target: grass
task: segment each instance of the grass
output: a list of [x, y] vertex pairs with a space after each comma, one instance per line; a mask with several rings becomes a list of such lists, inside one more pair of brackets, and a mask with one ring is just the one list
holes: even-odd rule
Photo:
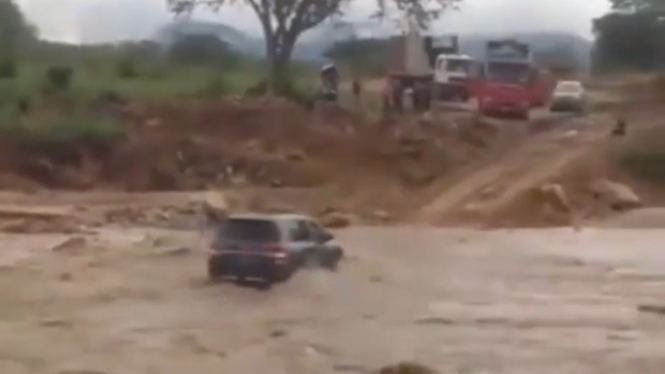
[[[83, 63], [73, 64], [74, 74], [71, 89], [72, 94], [81, 97], [93, 97], [103, 91], [113, 91], [130, 99], [141, 100], [164, 100], [186, 97], [198, 97], [208, 89], [211, 80], [223, 81], [225, 86], [224, 91], [230, 95], [240, 95], [265, 78], [266, 66], [253, 60], [230, 68], [214, 67], [177, 66], [171, 64], [154, 62], [136, 65], [137, 76], [122, 78], [118, 71], [118, 62], [92, 66]], [[14, 97], [31, 97], [43, 87], [45, 72], [49, 65], [41, 63], [24, 63], [19, 66], [18, 75], [15, 79], [0, 79], [0, 100], [2, 100], [2, 92], [11, 91]], [[311, 85], [315, 70], [295, 63], [293, 76], [298, 86]]]
[[[82, 63], [68, 65], [73, 68], [73, 77], [70, 86], [65, 92], [45, 93], [47, 64], [32, 62], [24, 62], [19, 65], [17, 77], [10, 79], [0, 79], [0, 133], [16, 137], [21, 140], [33, 142], [58, 142], [75, 140], [97, 142], [115, 141], [125, 135], [121, 128], [112, 118], [105, 118], [93, 112], [92, 104], [103, 93], [111, 92], [117, 96], [132, 101], [166, 101], [205, 98], [217, 98], [228, 95], [243, 95], [247, 89], [265, 79], [265, 66], [255, 61], [250, 61], [231, 68], [181, 66], [157, 62], [144, 63], [133, 66], [129, 75], [121, 75], [118, 61], [93, 65]], [[315, 70], [295, 65], [296, 86], [311, 88]], [[29, 110], [21, 112], [21, 102], [29, 102]]]
[[126, 134], [123, 128], [111, 120], [91, 117], [86, 115], [65, 115], [55, 112], [40, 113], [40, 115], [24, 116], [14, 107], [5, 107], [0, 110], [0, 134], [11, 136], [21, 143], [39, 144], [76, 142], [97, 143], [105, 144], [123, 139]]

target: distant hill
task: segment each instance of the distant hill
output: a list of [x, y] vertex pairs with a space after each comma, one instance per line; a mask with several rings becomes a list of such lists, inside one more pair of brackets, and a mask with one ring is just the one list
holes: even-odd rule
[[240, 52], [260, 56], [264, 55], [264, 43], [262, 39], [254, 37], [231, 26], [221, 23], [194, 21], [185, 21], [173, 22], [161, 28], [157, 33], [155, 37], [156, 41], [164, 45], [171, 45], [180, 35], [214, 35], [226, 42], [233, 48]]
[[[536, 58], [549, 54], [559, 55], [565, 61], [573, 60], [578, 67], [588, 69], [590, 65], [591, 42], [575, 34], [551, 32], [532, 32], [509, 35], [472, 34], [459, 35], [462, 52], [479, 59], [484, 58], [485, 43], [490, 39], [506, 37], [513, 37], [532, 46]], [[387, 37], [387, 30], [376, 28], [367, 23], [357, 24], [347, 22], [339, 24], [325, 23], [318, 27], [305, 33], [295, 48], [293, 58], [299, 60], [324, 61], [323, 53], [337, 41], [350, 39], [355, 35], [359, 37]], [[179, 35], [198, 34], [212, 34], [227, 42], [234, 48], [240, 52], [259, 57], [265, 56], [265, 47], [262, 39], [248, 34], [224, 23], [217, 23], [194, 21], [184, 21], [168, 24], [157, 33], [156, 40], [163, 44], [171, 44]]]

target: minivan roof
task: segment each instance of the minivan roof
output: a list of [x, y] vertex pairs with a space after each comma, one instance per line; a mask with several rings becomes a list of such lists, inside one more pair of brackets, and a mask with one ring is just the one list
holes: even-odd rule
[[468, 60], [472, 60], [474, 59], [470, 56], [465, 54], [441, 54], [437, 56], [437, 59], [449, 59]]
[[287, 213], [288, 214], [280, 214], [258, 213], [241, 213], [237, 214], [231, 214], [228, 218], [229, 220], [238, 219], [266, 220], [272, 220], [270, 221], [279, 220], [293, 220], [297, 219], [310, 220], [311, 218], [303, 215]]
[[570, 80], [569, 80], [558, 81], [557, 85], [571, 85], [580, 86], [582, 85], [580, 81]]

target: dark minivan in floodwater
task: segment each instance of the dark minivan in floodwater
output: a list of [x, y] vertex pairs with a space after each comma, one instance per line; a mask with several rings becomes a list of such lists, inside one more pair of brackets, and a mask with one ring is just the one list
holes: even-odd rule
[[305, 216], [290, 214], [269, 215], [257, 214], [244, 214], [242, 215], [231, 215], [226, 222], [218, 227], [212, 247], [212, 253], [208, 260], [208, 274], [211, 280], [216, 281], [226, 278], [232, 278], [239, 281], [258, 280], [264, 287], [268, 288], [277, 282], [286, 280], [299, 268], [303, 266], [321, 267], [335, 271], [344, 254], [339, 244], [333, 242], [333, 235], [324, 229], [312, 219]]

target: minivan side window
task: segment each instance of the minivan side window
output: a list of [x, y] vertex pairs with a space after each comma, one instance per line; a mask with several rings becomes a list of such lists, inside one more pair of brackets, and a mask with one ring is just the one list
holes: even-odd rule
[[306, 223], [309, 231], [312, 238], [319, 238], [323, 236], [325, 232], [325, 230], [319, 225], [316, 222], [312, 221], [307, 221]]
[[297, 242], [310, 241], [310, 234], [308, 228], [304, 222], [305, 221], [296, 221], [292, 226], [290, 233], [290, 240]]

